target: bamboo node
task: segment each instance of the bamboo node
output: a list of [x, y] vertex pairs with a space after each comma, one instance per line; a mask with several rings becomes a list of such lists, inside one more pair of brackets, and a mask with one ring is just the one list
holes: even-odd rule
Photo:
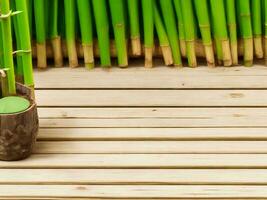
[[12, 10], [11, 10], [6, 14], [0, 14], [0, 19], [6, 19], [12, 16], [22, 13], [24, 11], [18, 11], [12, 12]]
[[33, 52], [32, 51], [32, 50], [16, 50], [15, 52], [14, 50], [12, 54], [14, 55], [23, 54], [27, 53], [26, 54]]
[[3, 78], [7, 77], [6, 76], [6, 71], [8, 71], [8, 69], [0, 69], [0, 76]]

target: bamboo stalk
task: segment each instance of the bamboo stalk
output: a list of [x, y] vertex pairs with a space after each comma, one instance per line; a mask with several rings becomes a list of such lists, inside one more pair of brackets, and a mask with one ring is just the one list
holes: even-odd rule
[[7, 75], [8, 91], [8, 95], [15, 95], [16, 93], [15, 79], [15, 75], [13, 57], [12, 37], [11, 24], [11, 13], [9, 0], [1, 0], [0, 7], [0, 13], [1, 13], [0, 17], [2, 29], [2, 36], [4, 36], [3, 45], [3, 54], [4, 59], [3, 61], [5, 70], [6, 68], [7, 70]]
[[213, 44], [211, 34], [211, 29], [209, 15], [208, 4], [207, 0], [194, 0], [196, 12], [198, 20], [202, 38], [202, 41], [205, 48], [206, 58], [208, 66], [214, 67], [215, 65], [215, 59], [214, 55]]
[[104, 0], [92, 0], [92, 2], [94, 13], [94, 17], [96, 25], [98, 41], [99, 45], [100, 54], [100, 58], [102, 67], [107, 67], [111, 66], [110, 50], [109, 39], [109, 25], [107, 12], [107, 8], [106, 1]]
[[45, 13], [44, 8], [45, 0], [34, 0], [34, 6], [35, 24], [35, 28], [37, 44], [37, 67], [42, 68], [46, 68], [47, 66], [46, 46], [46, 34], [45, 17]]
[[174, 65], [177, 66], [181, 67], [182, 66], [181, 55], [180, 51], [177, 27], [175, 19], [175, 15], [173, 7], [172, 0], [160, 0], [160, 5], [162, 13], [162, 14], [165, 24], [166, 29], [170, 43]]
[[[2, 21], [0, 18], [0, 71], [1, 87], [1, 93], [0, 97], [3, 97], [8, 96], [8, 86], [6, 74], [3, 68], [4, 68], [4, 57], [3, 53], [4, 49], [3, 44], [3, 38], [2, 25]], [[0, 6], [1, 8], [1, 4]]]
[[50, 13], [52, 13], [48, 16], [49, 18], [49, 25], [48, 32], [49, 30], [49, 35], [51, 42], [53, 50], [54, 56], [55, 67], [62, 67], [63, 65], [63, 59], [61, 43], [61, 38], [58, 32], [58, 10], [59, 1], [57, 0], [49, 0], [49, 7], [51, 11]]
[[265, 65], [267, 65], [267, 0], [263, 0], [263, 5], [264, 3], [263, 7], [264, 13], [264, 38], [265, 54]]
[[30, 35], [32, 39], [33, 25], [33, 0], [26, 0], [27, 5], [28, 17], [29, 25]]
[[[173, 63], [173, 58], [171, 48], [170, 46], [168, 37], [162, 20], [157, 6], [158, 5], [154, 4], [154, 19], [156, 30], [159, 40], [160, 45], [162, 52], [163, 57], [164, 59], [165, 65], [172, 65]], [[178, 42], [177, 40], [176, 42]]]
[[88, 69], [92, 69], [94, 67], [94, 63], [93, 44], [93, 31], [92, 16], [92, 12], [91, 5], [89, 0], [77, 0], [78, 9], [79, 17], [81, 31], [83, 50], [84, 48], [84, 59], [85, 65]]
[[[210, 0], [211, 10], [212, 16], [214, 21], [213, 22], [215, 38], [217, 41], [217, 49], [220, 49], [218, 53], [219, 55], [221, 54], [223, 60], [224, 66], [230, 66], [232, 65], [232, 61], [230, 45], [228, 35], [226, 21], [225, 9], [223, 0]], [[220, 56], [219, 59], [221, 59]]]
[[66, 33], [66, 37], [68, 53], [69, 62], [69, 66], [73, 68], [78, 67], [78, 59], [76, 47], [76, 43], [75, 38], [76, 40], [75, 23], [75, 0], [64, 0], [65, 18]]
[[[19, 21], [20, 15], [15, 15], [14, 17], [13, 15], [11, 22], [13, 26], [12, 26], [15, 37], [15, 40], [13, 42], [15, 41], [17, 50], [18, 49], [22, 49], [21, 46], [21, 39], [19, 32]], [[24, 82], [23, 77], [23, 70], [22, 57], [17, 55], [16, 58], [15, 67], [15, 71], [16, 81], [22, 83]], [[13, 0], [11, 1], [10, 2], [11, 10], [14, 10], [15, 12], [16, 8], [15, 1]]]
[[195, 23], [193, 9], [192, 0], [180, 0], [181, 9], [182, 9], [183, 22], [185, 31], [186, 47], [188, 63], [190, 67], [195, 67], [197, 66], [197, 62], [195, 50], [195, 37], [196, 33], [194, 27], [195, 27]]
[[229, 33], [230, 40], [231, 52], [232, 57], [233, 65], [238, 65], [238, 53], [237, 36], [237, 28], [236, 15], [236, 11], [235, 0], [225, 0], [226, 10], [227, 21]]
[[126, 36], [125, 23], [125, 19], [123, 0], [109, 0], [109, 5], [111, 12], [113, 28], [115, 37], [116, 47], [118, 54], [118, 63], [120, 67], [124, 67], [128, 66], [128, 60], [127, 45]]
[[252, 66], [253, 62], [253, 40], [252, 25], [251, 20], [250, 1], [248, 0], [237, 0], [237, 7], [239, 20], [240, 26], [240, 32], [244, 42], [244, 65], [247, 66]]
[[30, 32], [28, 28], [24, 28], [29, 26], [29, 25], [26, 0], [15, 0], [16, 8], [17, 11], [21, 11], [23, 12], [19, 14], [19, 20], [17, 20], [17, 23], [19, 35], [19, 39], [21, 50], [25, 51], [20, 54], [22, 55], [16, 55], [21, 57], [22, 61], [23, 75], [24, 84], [32, 89], [32, 95], [34, 92], [34, 88], [33, 67], [32, 62], [31, 43]]
[[173, 0], [174, 4], [174, 6], [176, 13], [178, 23], [179, 39], [181, 55], [184, 57], [186, 56], [186, 50], [185, 33], [183, 21], [182, 11], [180, 3], [180, 0]]
[[262, 43], [262, 22], [261, 5], [261, 0], [252, 0], [251, 2], [252, 20], [253, 35], [254, 45], [254, 50], [256, 58], [258, 58], [260, 59], [264, 57], [264, 55]]
[[131, 43], [132, 51], [133, 55], [137, 56], [141, 55], [142, 51], [141, 47], [140, 30], [139, 21], [140, 23], [139, 8], [139, 0], [129, 0], [127, 1], [130, 26]]
[[153, 65], [153, 57], [154, 39], [154, 29], [153, 12], [153, 8], [154, 0], [141, 0], [142, 4], [143, 21], [144, 27], [144, 39], [145, 57], [145, 67], [152, 67]]

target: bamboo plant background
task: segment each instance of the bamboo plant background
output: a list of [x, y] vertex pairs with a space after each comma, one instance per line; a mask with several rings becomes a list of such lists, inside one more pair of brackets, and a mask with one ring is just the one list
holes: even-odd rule
[[30, 88], [34, 89], [33, 71], [32, 56], [31, 45], [31, 40], [29, 27], [28, 6], [26, 0], [0, 0], [0, 54], [1, 86], [1, 90], [0, 97], [12, 96], [16, 96], [16, 81], [23, 83]]
[[[79, 58], [84, 60], [84, 65], [91, 70], [99, 62], [102, 67], [108, 67], [114, 64], [123, 67], [128, 66], [130, 58], [143, 58], [145, 67], [153, 67], [153, 57], [161, 57], [167, 66], [183, 66], [198, 67], [199, 58], [206, 58], [207, 66], [232, 66], [240, 64], [247, 66], [252, 66], [255, 59], [267, 59], [267, 37], [267, 0], [27, 0], [28, 18], [33, 47], [33, 54], [37, 59], [37, 67], [46, 69], [48, 59], [54, 60], [53, 65], [57, 67], [65, 66], [63, 61], [66, 57], [70, 67], [77, 67], [83, 63], [79, 62]], [[16, 40], [18, 49], [22, 45]], [[16, 59], [19, 64], [23, 59]]]

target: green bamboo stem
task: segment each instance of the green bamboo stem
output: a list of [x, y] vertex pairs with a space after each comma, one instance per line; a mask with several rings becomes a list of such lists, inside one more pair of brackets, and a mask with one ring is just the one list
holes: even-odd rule
[[93, 9], [94, 13], [94, 17], [96, 25], [98, 42], [100, 53], [100, 58], [102, 67], [107, 67], [111, 66], [110, 48], [109, 35], [109, 22], [107, 12], [108, 11], [107, 8], [106, 1], [104, 0], [92, 0]]
[[260, 59], [264, 57], [262, 42], [262, 22], [261, 5], [261, 0], [252, 0], [251, 3], [252, 19], [252, 23], [254, 42], [254, 46], [255, 54], [256, 58], [260, 58]]
[[77, 0], [78, 11], [80, 24], [81, 31], [82, 43], [84, 55], [84, 60], [86, 68], [91, 69], [94, 67], [94, 63], [93, 44], [93, 28], [92, 15], [92, 11], [91, 7], [90, 0]]
[[[165, 64], [166, 65], [172, 65], [173, 63], [173, 58], [171, 49], [169, 41], [168, 36], [165, 29], [164, 24], [161, 18], [158, 8], [156, 4], [154, 4], [154, 19], [156, 30], [159, 40], [159, 42], [162, 52]], [[176, 42], [178, 42], [177, 40]]]
[[215, 60], [213, 47], [213, 43], [211, 33], [211, 28], [209, 16], [208, 4], [207, 0], [194, 0], [194, 2], [197, 18], [198, 20], [201, 33], [203, 45], [204, 45], [205, 49], [206, 58], [208, 66], [210, 66], [214, 67], [215, 65]]
[[141, 0], [142, 4], [143, 21], [144, 29], [144, 39], [145, 57], [145, 67], [152, 67], [153, 65], [153, 58], [154, 40], [154, 28], [153, 11], [154, 7], [153, 9], [154, 0]]
[[115, 40], [118, 57], [118, 63], [120, 67], [124, 67], [128, 66], [128, 62], [127, 43], [126, 39], [125, 20], [125, 16], [124, 11], [123, 0], [109, 0], [109, 5], [111, 13], [112, 19], [113, 28], [115, 37]]
[[33, 0], [26, 0], [27, 5], [28, 17], [29, 25], [30, 35], [32, 39], [32, 31], [33, 27], [32, 29], [33, 23]]
[[[19, 24], [18, 26], [20, 15], [15, 15], [14, 17], [13, 15], [11, 22], [13, 26], [12, 27], [14, 31], [15, 39], [16, 48], [18, 49], [22, 49], [21, 46], [21, 39], [19, 31]], [[22, 83], [24, 82], [23, 77], [23, 70], [22, 57], [17, 55], [16, 56], [15, 72], [16, 80], [17, 82]], [[11, 10], [15, 11], [17, 10], [16, 8], [15, 1], [14, 0], [10, 1]]]
[[3, 53], [3, 43], [2, 28], [2, 24], [1, 26], [2, 20], [0, 20], [0, 68], [1, 70], [4, 66], [3, 58], [4, 60]]
[[250, 4], [250, 0], [236, 0], [237, 2], [237, 8], [240, 25], [240, 32], [243, 39], [244, 45], [244, 65], [247, 66], [252, 66], [253, 62], [253, 37], [252, 26], [251, 17]]
[[174, 64], [176, 66], [182, 66], [181, 54], [180, 51], [178, 34], [176, 22], [175, 17], [175, 13], [173, 7], [172, 0], [160, 0], [160, 5], [162, 13], [163, 19], [164, 20], [166, 29], [170, 43]]
[[8, 91], [8, 95], [16, 95], [15, 73], [14, 69], [13, 54], [13, 49], [11, 25], [11, 12], [10, 7], [9, 0], [1, 0], [0, 7], [1, 19], [0, 17], [2, 29], [2, 34], [5, 38], [3, 41], [3, 53], [4, 61], [3, 59], [4, 66], [7, 70], [7, 75]]
[[236, 11], [235, 0], [225, 0], [226, 10], [227, 21], [229, 34], [230, 40], [231, 52], [233, 65], [238, 65], [238, 49], [237, 32], [237, 28], [236, 15]]
[[139, 11], [139, 0], [127, 0], [129, 19], [130, 27], [131, 45], [133, 55], [138, 56], [140, 56], [142, 53], [141, 45], [140, 32], [140, 28], [139, 24], [140, 20]]
[[32, 62], [31, 43], [30, 33], [29, 26], [27, 7], [26, 0], [15, 0], [16, 8], [17, 11], [21, 11], [23, 12], [18, 15], [19, 19], [17, 21], [17, 29], [19, 33], [19, 39], [20, 45], [19, 45], [21, 49], [18, 49], [25, 51], [20, 54], [16, 55], [21, 57], [22, 62], [23, 76], [24, 84], [32, 89], [32, 94], [34, 90], [33, 68]]
[[[4, 59], [3, 50], [4, 52], [3, 47], [4, 49], [3, 44], [3, 39], [2, 24], [1, 25], [2, 21], [1, 19], [0, 22], [0, 71], [1, 87], [1, 91], [0, 98], [3, 97], [8, 96], [8, 86], [7, 79], [5, 73], [3, 69], [4, 67]], [[0, 6], [1, 8], [1, 4]]]
[[186, 56], [186, 50], [185, 33], [183, 21], [182, 10], [180, 3], [180, 0], [173, 0], [178, 22], [179, 39], [181, 55], [184, 57]]
[[75, 21], [76, 16], [75, 15], [75, 0], [64, 0], [65, 19], [66, 35], [66, 39], [68, 53], [69, 65], [71, 68], [78, 67], [78, 59], [76, 45], [76, 40]]
[[221, 58], [219, 57], [222, 57], [224, 65], [225, 66], [230, 66], [232, 65], [232, 61], [230, 45], [229, 41], [228, 34], [226, 19], [224, 3], [224, 0], [210, 0], [211, 10], [213, 21], [214, 30], [215, 38], [217, 42], [217, 46], [216, 46], [218, 53], [218, 57], [219, 61]]
[[63, 59], [61, 43], [61, 36], [59, 35], [58, 28], [58, 15], [59, 7], [58, 9], [59, 4], [59, 0], [49, 0], [49, 12], [50, 14], [48, 15], [49, 19], [48, 20], [49, 24], [48, 29], [49, 34], [49, 38], [51, 41], [52, 46], [53, 50], [54, 57], [55, 67], [62, 67], [63, 65]]
[[263, 22], [264, 20], [264, 38], [265, 54], [265, 63], [267, 66], [267, 0], [263, 0], [264, 19]]
[[186, 47], [188, 63], [190, 67], [195, 67], [197, 66], [197, 62], [195, 48], [195, 35], [196, 35], [194, 27], [195, 27], [195, 22], [194, 17], [192, 0], [180, 0], [180, 3], [182, 11], [183, 22], [184, 26], [186, 43]]
[[34, 8], [35, 24], [36, 37], [37, 45], [36, 44], [37, 52], [37, 67], [42, 68], [46, 68], [47, 66], [46, 44], [46, 34], [45, 15], [45, 9], [44, 11], [45, 1], [47, 0], [35, 0], [33, 1], [34, 5]]

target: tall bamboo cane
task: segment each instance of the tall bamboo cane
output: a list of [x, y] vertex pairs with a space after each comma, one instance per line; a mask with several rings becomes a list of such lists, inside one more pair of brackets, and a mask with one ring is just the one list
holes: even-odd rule
[[67, 48], [68, 52], [69, 63], [70, 67], [78, 67], [78, 59], [76, 45], [76, 36], [75, 23], [76, 19], [75, 10], [75, 0], [64, 0], [65, 16], [66, 35]]
[[[171, 65], [173, 64], [173, 60], [172, 53], [168, 37], [166, 32], [165, 29], [163, 22], [161, 18], [157, 4], [154, 4], [154, 19], [156, 30], [159, 40], [160, 45], [164, 60], [166, 66], [167, 65]], [[177, 40], [176, 42], [178, 42]]]
[[225, 0], [226, 10], [227, 21], [229, 34], [230, 40], [231, 49], [231, 53], [232, 57], [233, 65], [237, 65], [238, 63], [238, 47], [237, 34], [237, 30], [236, 13], [236, 9], [235, 0]]
[[265, 51], [265, 63], [267, 66], [267, 0], [263, 0], [263, 4], [264, 16], [264, 21], [263, 19], [264, 23], [264, 33], [265, 31], [264, 35], [264, 39]]
[[132, 51], [133, 55], [138, 56], [140, 56], [142, 53], [141, 45], [140, 32], [140, 28], [139, 21], [140, 23], [139, 6], [139, 0], [129, 0], [127, 1], [130, 26], [131, 43]]
[[240, 32], [243, 39], [244, 47], [244, 65], [247, 66], [251, 66], [253, 63], [253, 37], [252, 26], [251, 17], [250, 4], [250, 0], [237, 0], [237, 7], [239, 20], [240, 26]]
[[211, 35], [211, 29], [209, 15], [208, 4], [207, 0], [194, 0], [195, 7], [201, 33], [202, 39], [203, 44], [205, 48], [206, 58], [209, 67], [210, 66], [215, 66], [215, 60], [213, 47], [213, 43]]
[[153, 8], [154, 0], [141, 0], [142, 4], [143, 21], [144, 25], [144, 37], [145, 55], [145, 67], [152, 67], [153, 65], [153, 57], [154, 39], [154, 29], [153, 12]]
[[8, 95], [15, 95], [16, 93], [15, 79], [15, 75], [13, 59], [12, 35], [11, 26], [11, 13], [9, 0], [1, 0], [0, 7], [0, 13], [1, 13], [0, 17], [2, 29], [2, 34], [5, 38], [3, 41], [3, 55], [4, 59], [3, 60], [4, 66], [7, 70], [7, 74], [8, 90]]
[[49, 21], [49, 30], [48, 28], [49, 33], [49, 37], [50, 37], [53, 50], [55, 65], [57, 67], [62, 67], [63, 65], [63, 56], [61, 44], [61, 38], [58, 32], [58, 14], [59, 10], [58, 8], [59, 4], [59, 0], [49, 0], [50, 9], [51, 11], [50, 13], [48, 23]]
[[23, 74], [24, 84], [32, 89], [32, 94], [34, 90], [33, 68], [32, 62], [31, 43], [30, 33], [29, 29], [24, 27], [29, 27], [27, 8], [26, 0], [15, 0], [16, 8], [17, 11], [23, 11], [23, 12], [19, 14], [19, 20], [17, 20], [18, 29], [19, 33], [20, 41], [19, 39], [21, 50], [21, 55], [22, 62]]
[[261, 0], [252, 0], [251, 2], [252, 20], [253, 35], [254, 39], [254, 44], [255, 54], [256, 58], [263, 58], [264, 56], [263, 48], [262, 43], [262, 23], [261, 4], [262, 6]]
[[93, 30], [92, 13], [91, 4], [90, 0], [77, 0], [78, 9], [79, 17], [81, 32], [82, 39], [82, 43], [84, 54], [84, 59], [85, 65], [88, 69], [92, 69], [94, 67], [94, 63], [93, 44]]
[[192, 0], [180, 0], [180, 3], [182, 11], [183, 21], [185, 32], [186, 43], [186, 47], [188, 63], [190, 67], [195, 67], [197, 66], [197, 62], [195, 48], [195, 39], [196, 33], [194, 28], [195, 26], [195, 22], [194, 17]]
[[47, 66], [46, 44], [46, 34], [45, 15], [45, 9], [44, 11], [45, 4], [45, 0], [34, 0], [34, 8], [35, 24], [36, 38], [37, 42], [36, 46], [37, 50], [37, 67], [42, 68], [46, 68]]
[[174, 4], [174, 7], [176, 12], [178, 24], [178, 28], [179, 36], [180, 47], [181, 55], [185, 57], [186, 55], [186, 48], [185, 35], [185, 31], [183, 22], [182, 9], [180, 4], [180, 0], [173, 0]]
[[116, 47], [118, 55], [118, 63], [120, 67], [124, 67], [128, 66], [128, 62], [127, 43], [126, 39], [125, 20], [125, 16], [124, 9], [123, 0], [109, 0], [109, 6], [111, 11], [112, 21], [115, 38]]
[[99, 46], [100, 54], [100, 58], [102, 67], [109, 67], [111, 64], [110, 51], [109, 32], [109, 24], [107, 12], [108, 11], [107, 8], [106, 1], [104, 0], [92, 0], [92, 2], [94, 13], [94, 17], [96, 25], [98, 42]]
[[211, 10], [212, 15], [213, 19], [213, 23], [214, 29], [215, 38], [217, 41], [217, 48], [220, 48], [219, 53], [219, 60], [220, 58], [220, 54], [221, 54], [224, 64], [224, 66], [230, 66], [232, 65], [232, 61], [230, 45], [228, 35], [226, 19], [225, 11], [224, 0], [210, 0]]
[[170, 43], [171, 48], [172, 52], [172, 55], [175, 67], [176, 66], [182, 66], [181, 54], [180, 51], [178, 35], [177, 26], [175, 18], [175, 15], [173, 7], [172, 0], [160, 0], [160, 5], [162, 13], [162, 14], [165, 24], [166, 29]]

